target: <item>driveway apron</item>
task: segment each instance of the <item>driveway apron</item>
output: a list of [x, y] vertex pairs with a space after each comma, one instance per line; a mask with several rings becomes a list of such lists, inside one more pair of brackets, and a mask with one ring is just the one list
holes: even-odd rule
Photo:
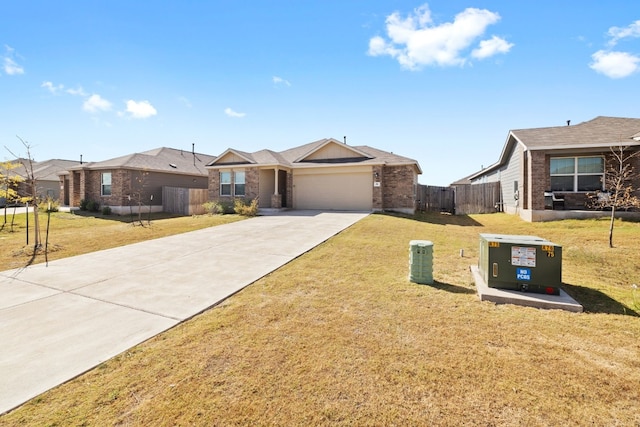
[[367, 213], [341, 212], [292, 211], [253, 218], [229, 224], [54, 261], [25, 268], [0, 272], [0, 414], [5, 413], [47, 390], [67, 381], [130, 348], [209, 308], [311, 249], [365, 217]]

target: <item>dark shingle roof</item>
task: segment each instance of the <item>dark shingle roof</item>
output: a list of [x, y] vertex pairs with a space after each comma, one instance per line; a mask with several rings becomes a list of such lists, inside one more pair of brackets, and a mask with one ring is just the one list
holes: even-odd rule
[[[259, 165], [280, 165], [289, 167], [306, 164], [302, 159], [325, 145], [333, 143], [342, 145], [342, 143], [332, 138], [325, 138], [280, 152], [276, 152], [269, 150], [263, 150], [252, 153], [246, 153], [234, 149], [233, 152], [240, 154], [244, 157]], [[346, 146], [354, 152], [354, 157], [348, 157], [339, 162], [335, 159], [309, 161], [308, 164], [332, 164], [347, 163], [370, 164], [405, 165], [415, 165], [421, 174], [420, 166], [416, 160], [367, 146]], [[208, 166], [216, 166], [215, 163]]]
[[552, 150], [607, 149], [621, 145], [640, 145], [638, 138], [640, 134], [640, 119], [599, 116], [593, 119], [576, 125], [512, 130], [509, 133], [498, 162], [470, 176], [472, 180], [505, 165], [514, 146], [519, 143], [523, 145], [530, 150]]
[[[66, 172], [70, 168], [81, 164], [79, 161], [66, 160], [60, 159], [48, 159], [50, 160], [38, 161], [32, 161], [33, 173], [37, 180], [48, 181], [59, 181], [58, 175]], [[25, 165], [30, 168], [28, 160], [20, 158], [10, 162], [20, 166], [11, 171], [10, 175], [18, 175], [24, 177], [30, 175], [31, 171], [27, 172]]]
[[591, 120], [576, 125], [566, 126], [512, 130], [511, 133], [522, 143], [530, 149], [569, 148], [576, 148], [582, 146], [608, 146], [617, 144], [634, 142], [633, 137], [640, 132], [640, 119], [634, 118], [623, 118], [599, 116]]
[[206, 164], [214, 160], [214, 156], [182, 150], [164, 147], [163, 147], [139, 153], [135, 153], [99, 162], [94, 162], [73, 168], [72, 169], [84, 168], [89, 169], [127, 169], [146, 170], [158, 172], [165, 172], [177, 174], [200, 175], [207, 175]]

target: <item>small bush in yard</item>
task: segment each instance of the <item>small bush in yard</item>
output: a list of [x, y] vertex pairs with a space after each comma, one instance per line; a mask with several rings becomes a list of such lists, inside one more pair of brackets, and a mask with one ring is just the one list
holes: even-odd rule
[[86, 205], [86, 210], [90, 211], [91, 212], [99, 212], [100, 210], [100, 206], [99, 202], [93, 201], [88, 201]]
[[89, 200], [85, 199], [81, 199], [80, 202], [80, 210], [85, 211], [89, 210], [88, 209]]
[[225, 213], [224, 207], [222, 203], [219, 201], [210, 201], [203, 203], [203, 207], [208, 215], [223, 214]]
[[104, 206], [102, 209], [102, 214], [105, 215], [111, 215], [112, 211], [110, 207], [108, 206]]
[[237, 214], [244, 216], [248, 216], [252, 217], [257, 215], [258, 211], [258, 199], [256, 198], [249, 203], [242, 199], [235, 199], [234, 204], [234, 209]]
[[43, 210], [46, 212], [58, 212], [60, 204], [58, 200], [51, 197], [52, 196], [47, 196], [46, 198], [40, 201], [38, 205], [39, 209]]
[[218, 214], [220, 215], [234, 213], [234, 208], [232, 204], [228, 202], [218, 200], [216, 201], [209, 201], [202, 204], [207, 214], [211, 215]]

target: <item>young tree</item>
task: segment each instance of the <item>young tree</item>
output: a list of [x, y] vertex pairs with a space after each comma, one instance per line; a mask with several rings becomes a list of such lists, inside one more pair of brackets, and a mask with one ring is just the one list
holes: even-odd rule
[[614, 222], [616, 211], [622, 209], [627, 210], [627, 209], [640, 207], [640, 199], [635, 193], [640, 189], [636, 185], [640, 175], [634, 171], [632, 164], [633, 159], [640, 156], [640, 151], [629, 152], [627, 147], [621, 146], [615, 148], [611, 148], [611, 155], [606, 168], [604, 182], [605, 191], [596, 193], [591, 199], [591, 206], [600, 209], [611, 209], [609, 233], [609, 247], [613, 248], [613, 236]]
[[[29, 143], [18, 136], [17, 138], [19, 139], [26, 149], [27, 153], [27, 158], [20, 158], [20, 161], [24, 167], [25, 171], [23, 177], [27, 185], [28, 196], [23, 198], [24, 201], [30, 202], [33, 208], [34, 216], [34, 222], [35, 238], [34, 249], [41, 248], [40, 227], [38, 213], [37, 181], [34, 171], [31, 153], [31, 146]], [[7, 149], [14, 157], [19, 158], [8, 149]]]
[[[149, 172], [145, 170], [137, 172], [139, 173], [134, 178], [135, 183], [132, 184], [131, 192], [129, 196], [130, 210], [132, 207], [132, 201], [137, 205], [138, 213], [138, 221], [141, 226], [144, 226], [142, 219], [142, 210], [145, 203], [148, 199], [154, 197], [148, 194], [148, 180]], [[149, 205], [149, 209], [151, 208]]]
[[4, 219], [3, 228], [7, 221], [7, 213], [6, 206], [19, 200], [19, 195], [17, 190], [18, 184], [24, 180], [21, 176], [11, 172], [20, 167], [20, 163], [13, 163], [8, 161], [6, 162], [0, 162], [0, 201], [4, 200], [5, 207], [4, 212]]

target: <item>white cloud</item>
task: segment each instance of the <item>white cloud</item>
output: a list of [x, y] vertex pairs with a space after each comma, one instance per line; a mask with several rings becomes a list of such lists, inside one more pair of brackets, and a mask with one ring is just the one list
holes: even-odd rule
[[7, 45], [4, 45], [5, 49], [5, 54], [3, 58], [2, 57], [3, 63], [3, 68], [4, 72], [8, 75], [19, 75], [24, 74], [24, 68], [20, 65], [14, 60], [15, 54], [14, 56], [15, 49]]
[[282, 78], [277, 76], [273, 76], [272, 80], [274, 84], [279, 85], [285, 85], [289, 87], [291, 86], [291, 83], [288, 81]]
[[[463, 66], [466, 62], [465, 51], [480, 37], [484, 34], [488, 26], [497, 23], [500, 19], [500, 15], [485, 9], [468, 8], [456, 15], [453, 21], [436, 25], [432, 19], [429, 7], [425, 4], [403, 19], [397, 11], [386, 17], [386, 30], [389, 41], [378, 35], [370, 39], [368, 54], [372, 56], [388, 55], [394, 58], [405, 68], [414, 70], [428, 65], [451, 66]], [[498, 37], [482, 42], [479, 48], [474, 51], [477, 58], [485, 58], [500, 53], [506, 53], [513, 45]]]
[[246, 114], [244, 113], [237, 112], [233, 110], [230, 108], [226, 108], [224, 111], [227, 116], [237, 118], [241, 118], [246, 116]]
[[615, 46], [619, 40], [626, 38], [635, 38], [640, 37], [640, 20], [638, 20], [626, 27], [612, 27], [608, 30], [608, 34], [611, 38], [608, 44], [611, 46]]
[[494, 35], [491, 39], [481, 41], [478, 48], [473, 50], [471, 53], [472, 57], [479, 59], [484, 59], [495, 55], [501, 53], [507, 53], [513, 47], [513, 43], [509, 43], [505, 40]]
[[72, 89], [72, 88], [66, 90], [66, 94], [67, 93], [71, 95], [78, 96], [87, 97], [88, 95], [81, 86], [76, 89]]
[[6, 57], [4, 59], [4, 69], [5, 73], [9, 75], [13, 75], [24, 74], [24, 68], [16, 63], [13, 59]]
[[41, 84], [41, 87], [43, 87], [50, 91], [52, 94], [56, 94], [63, 90], [64, 86], [62, 84], [56, 85], [49, 81], [46, 81]]
[[109, 111], [112, 105], [109, 101], [103, 98], [97, 94], [93, 94], [84, 101], [82, 109], [86, 111], [92, 113], [97, 113], [103, 111]]
[[126, 111], [132, 118], [139, 119], [143, 119], [151, 117], [157, 115], [157, 111], [149, 102], [145, 100], [141, 101], [128, 100], [126, 103]]
[[589, 66], [597, 72], [614, 79], [626, 77], [636, 72], [640, 69], [640, 57], [624, 52], [599, 50], [592, 55], [593, 62]]

